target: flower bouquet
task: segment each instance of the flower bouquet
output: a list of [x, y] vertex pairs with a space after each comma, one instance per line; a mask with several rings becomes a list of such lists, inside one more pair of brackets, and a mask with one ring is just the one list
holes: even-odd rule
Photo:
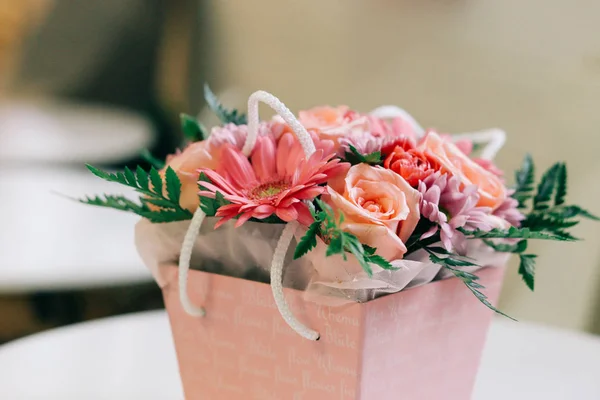
[[[527, 155], [511, 189], [505, 185], [503, 174], [491, 161], [506, 139], [500, 129], [452, 136], [424, 130], [410, 115], [398, 107], [386, 106], [365, 114], [344, 107], [317, 107], [294, 115], [275, 97], [261, 90], [249, 97], [248, 116], [224, 107], [205, 86], [206, 101], [224, 124], [208, 130], [193, 117], [182, 115], [182, 125], [189, 144], [164, 162], [148, 157], [154, 167], [113, 173], [87, 166], [97, 177], [133, 188], [141, 194], [138, 202], [123, 196], [107, 195], [83, 199], [84, 203], [132, 212], [142, 217], [136, 228], [136, 246], [162, 289], [172, 328], [186, 397], [192, 399], [398, 399], [469, 399], [491, 314], [500, 288], [504, 265], [511, 252], [519, 255], [522, 280], [533, 290], [535, 255], [527, 252], [528, 240], [576, 241], [568, 231], [583, 218], [598, 219], [580, 207], [566, 204], [567, 174], [565, 163], [555, 163], [535, 186], [534, 161]], [[277, 114], [269, 121], [259, 121], [258, 102], [268, 104]]]

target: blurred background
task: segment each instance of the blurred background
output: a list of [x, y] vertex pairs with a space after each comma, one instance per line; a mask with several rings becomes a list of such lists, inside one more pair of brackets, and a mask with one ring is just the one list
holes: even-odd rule
[[[160, 158], [172, 152], [180, 141], [178, 113], [198, 114], [204, 109], [201, 86], [207, 81], [226, 104], [243, 109], [248, 95], [259, 88], [273, 92], [295, 110], [321, 103], [346, 104], [365, 112], [382, 104], [397, 104], [410, 111], [423, 125], [454, 133], [499, 126], [507, 131], [510, 139], [496, 161], [504, 170], [513, 171], [529, 150], [541, 169], [560, 159], [569, 165], [571, 201], [600, 214], [600, 111], [600, 36], [598, 30], [600, 3], [594, 0], [330, 0], [326, 1], [158, 0], [0, 0], [0, 342], [52, 327], [104, 316], [162, 307], [160, 292], [134, 251], [132, 233], [135, 217], [80, 205], [58, 195], [77, 196], [120, 190], [86, 175], [84, 162], [115, 169], [141, 162], [139, 155], [144, 148]], [[535, 243], [539, 254], [535, 293], [528, 292], [511, 266], [499, 308], [514, 317], [582, 331], [600, 333], [600, 233], [597, 225], [583, 222], [574, 235], [588, 239], [577, 244]]]

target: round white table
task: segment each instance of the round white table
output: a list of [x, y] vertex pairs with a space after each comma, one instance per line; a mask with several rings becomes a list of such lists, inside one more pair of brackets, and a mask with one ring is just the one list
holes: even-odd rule
[[0, 244], [0, 293], [5, 294], [98, 287], [120, 284], [147, 282], [152, 279], [136, 252], [133, 242], [134, 226], [139, 217], [119, 211], [84, 205], [68, 199], [64, 195], [77, 198], [87, 195], [128, 192], [118, 185], [105, 182], [89, 173], [82, 165], [79, 169], [46, 165], [42, 166], [14, 165], [2, 165], [0, 172], [0, 186], [2, 193]]
[[34, 100], [18, 100], [0, 103], [0, 162], [73, 163], [109, 163], [125, 161], [139, 155], [140, 151], [151, 146], [154, 140], [154, 133], [152, 125], [146, 118], [131, 112], [117, 108], [68, 102], [55, 99], [38, 99]]
[[[0, 347], [0, 386], [3, 398], [14, 400], [61, 399], [117, 400], [122, 399], [176, 400], [183, 399], [175, 354], [166, 313], [162, 310], [116, 317], [79, 324], [46, 332], [15, 341]], [[555, 400], [600, 400], [600, 338], [526, 323], [516, 323], [497, 318], [492, 325], [474, 395], [474, 400], [530, 400], [534, 399]]]

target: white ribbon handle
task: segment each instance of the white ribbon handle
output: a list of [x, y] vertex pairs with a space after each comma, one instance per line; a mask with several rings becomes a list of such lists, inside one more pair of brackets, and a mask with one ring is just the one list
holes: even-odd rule
[[[248, 102], [248, 134], [242, 150], [244, 155], [249, 156], [253, 149], [258, 136], [259, 120], [259, 101], [269, 105], [292, 129], [299, 141], [305, 153], [307, 159], [316, 151], [315, 146], [310, 135], [289, 109], [277, 98], [271, 94], [264, 91], [257, 91], [250, 96]], [[313, 341], [319, 339], [319, 333], [306, 327], [294, 317], [285, 299], [282, 282], [284, 261], [288, 249], [295, 232], [299, 225], [297, 221], [292, 221], [286, 225], [277, 244], [272, 261], [270, 274], [271, 278], [271, 286], [275, 302], [280, 313], [288, 325], [301, 336]], [[190, 315], [202, 317], [206, 315], [204, 308], [192, 304], [187, 292], [187, 284], [192, 250], [202, 223], [206, 215], [200, 207], [195, 212], [183, 242], [180, 255], [178, 272], [180, 301], [185, 311]]]
[[369, 114], [375, 117], [384, 119], [401, 118], [411, 124], [417, 138], [422, 138], [425, 134], [425, 129], [417, 122], [415, 118], [406, 111], [398, 106], [392, 105], [384, 105], [372, 110]]
[[[463, 139], [468, 139], [475, 143], [487, 143], [487, 145], [482, 151], [481, 158], [488, 160], [493, 160], [506, 141], [506, 134], [503, 130], [496, 128], [468, 133], [452, 135], [453, 141], [457, 141]], [[417, 137], [420, 138], [425, 135], [425, 131], [421, 125], [417, 122], [415, 118], [402, 108], [392, 105], [384, 105], [373, 110], [369, 113], [375, 117], [388, 119], [395, 118], [401, 118], [410, 123]]]
[[475, 143], [487, 143], [487, 144], [482, 151], [481, 158], [487, 160], [493, 160], [497, 154], [504, 145], [506, 141], [506, 134], [503, 130], [496, 128], [468, 133], [459, 134], [453, 135], [453, 140], [455, 141], [463, 139], [468, 139]]

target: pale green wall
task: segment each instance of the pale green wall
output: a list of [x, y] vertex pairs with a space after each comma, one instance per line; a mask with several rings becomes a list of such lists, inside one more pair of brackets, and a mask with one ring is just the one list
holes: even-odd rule
[[[321, 103], [347, 103], [364, 111], [383, 103], [397, 103], [412, 112], [423, 124], [454, 132], [497, 126], [509, 132], [509, 142], [497, 160], [502, 168], [513, 170], [528, 149], [542, 168], [557, 160], [566, 160], [569, 166], [571, 200], [600, 214], [600, 161], [597, 156], [600, 145], [600, 2], [595, 0], [456, 0], [386, 1], [382, 0], [226, 1], [214, 0], [209, 17], [213, 24], [216, 86], [236, 89], [238, 105], [243, 106], [244, 96], [259, 88], [272, 91], [294, 108]], [[528, 294], [513, 268], [508, 278], [501, 305], [504, 310], [520, 319], [541, 321], [570, 328], [585, 329], [590, 327], [600, 280], [600, 225], [585, 223], [575, 234], [588, 238], [585, 242], [573, 245], [539, 244], [534, 248], [540, 253], [536, 295]]]

